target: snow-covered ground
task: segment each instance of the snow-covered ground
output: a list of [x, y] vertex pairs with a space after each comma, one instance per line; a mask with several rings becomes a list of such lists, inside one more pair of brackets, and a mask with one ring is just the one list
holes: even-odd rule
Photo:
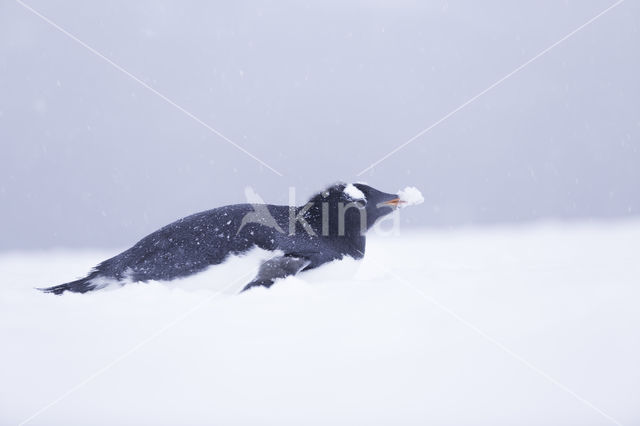
[[[366, 259], [359, 265], [355, 276], [335, 274], [337, 267], [281, 281], [270, 290], [257, 289], [240, 295], [231, 294], [248, 280], [233, 281], [252, 272], [245, 268], [214, 281], [187, 279], [180, 284], [136, 284], [84, 295], [67, 294], [60, 296], [38, 293], [32, 287], [57, 284], [82, 275], [94, 264], [115, 253], [100, 251], [57, 251], [0, 254], [0, 423], [44, 425], [194, 425], [207, 424], [376, 425], [598, 425], [615, 424], [609, 416], [626, 425], [640, 424], [640, 221], [603, 224], [550, 224], [447, 231], [405, 231], [402, 236], [369, 238]], [[223, 294], [214, 290], [232, 284]]]

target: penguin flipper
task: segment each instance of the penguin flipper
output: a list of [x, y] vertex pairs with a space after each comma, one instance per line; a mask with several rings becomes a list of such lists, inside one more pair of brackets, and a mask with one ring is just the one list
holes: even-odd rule
[[309, 259], [302, 257], [284, 255], [270, 259], [261, 264], [258, 274], [251, 282], [246, 285], [242, 291], [243, 292], [253, 287], [262, 286], [269, 288], [273, 284], [276, 279], [283, 278], [291, 275], [295, 275], [311, 263]]

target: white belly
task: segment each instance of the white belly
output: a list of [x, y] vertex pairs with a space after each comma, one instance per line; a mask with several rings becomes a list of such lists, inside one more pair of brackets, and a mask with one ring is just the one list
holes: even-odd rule
[[269, 251], [255, 247], [246, 253], [230, 256], [221, 264], [213, 265], [201, 272], [188, 277], [167, 281], [162, 281], [163, 284], [172, 288], [179, 288], [190, 291], [196, 290], [207, 289], [230, 294], [237, 293], [248, 283], [255, 277], [261, 264], [268, 259], [282, 255], [282, 251]]

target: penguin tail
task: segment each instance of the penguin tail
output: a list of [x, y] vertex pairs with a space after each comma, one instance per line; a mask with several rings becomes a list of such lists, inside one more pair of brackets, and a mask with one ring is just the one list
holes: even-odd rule
[[87, 278], [83, 278], [78, 280], [54, 286], [46, 288], [38, 288], [36, 289], [48, 293], [52, 293], [58, 295], [62, 294], [63, 292], [68, 291], [80, 293], [84, 293], [93, 290], [96, 286]]

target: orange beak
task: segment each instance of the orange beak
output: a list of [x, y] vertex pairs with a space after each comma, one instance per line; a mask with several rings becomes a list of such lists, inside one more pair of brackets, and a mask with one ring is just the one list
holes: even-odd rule
[[396, 198], [382, 203], [380, 204], [386, 205], [390, 205], [396, 207], [400, 206], [398, 205], [404, 203], [407, 201], [404, 201], [399, 198]]

